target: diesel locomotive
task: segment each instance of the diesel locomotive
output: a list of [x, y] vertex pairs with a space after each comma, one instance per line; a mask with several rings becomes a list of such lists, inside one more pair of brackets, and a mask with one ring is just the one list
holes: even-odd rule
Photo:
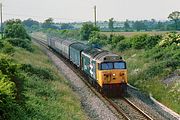
[[121, 95], [125, 93], [127, 88], [127, 73], [126, 62], [119, 56], [115, 54], [108, 51], [97, 48], [93, 48], [86, 45], [80, 42], [76, 41], [60, 39], [61, 38], [50, 37], [52, 38], [48, 38], [48, 46], [53, 49], [57, 52], [62, 55], [71, 62], [77, 67], [85, 74], [87, 75], [88, 79], [87, 79], [93, 86], [97, 87], [99, 91], [101, 91], [109, 96], [114, 95]]

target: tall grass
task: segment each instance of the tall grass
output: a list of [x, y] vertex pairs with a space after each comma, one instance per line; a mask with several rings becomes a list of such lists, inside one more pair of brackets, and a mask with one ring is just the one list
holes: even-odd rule
[[[37, 46], [33, 46], [33, 47], [35, 51], [32, 53], [29, 52], [21, 49], [20, 48], [16, 48], [16, 52], [14, 54], [14, 59], [18, 62], [22, 64], [25, 64], [25, 67], [21, 67], [22, 71], [21, 75], [24, 80], [24, 85], [23, 83], [24, 88], [23, 93], [24, 96], [22, 104], [18, 106], [19, 105], [15, 106], [17, 110], [14, 110], [10, 116], [11, 119], [18, 120], [16, 119], [25, 120], [38, 120], [36, 119], [43, 120], [66, 120], [64, 119], [72, 120], [87, 119], [86, 115], [82, 109], [81, 106], [80, 101], [78, 97], [72, 90], [69, 85], [68, 81], [61, 75], [58, 75], [59, 71], [54, 67], [49, 59]], [[41, 77], [44, 76], [48, 76], [42, 73], [45, 72], [49, 71], [50, 73], [49, 77]], [[39, 70], [38, 74], [37, 75], [37, 70]]]
[[130, 84], [137, 87], [143, 91], [148, 94], [152, 94], [156, 99], [168, 107], [172, 109], [178, 113], [180, 113], [180, 96], [179, 91], [180, 85], [178, 81], [175, 81], [168, 85], [167, 85], [163, 83], [163, 79], [167, 77], [172, 71], [173, 69], [170, 67], [168, 67], [164, 66], [164, 62], [165, 64], [168, 60], [159, 61], [155, 60], [150, 57], [146, 57], [145, 53], [148, 51], [142, 50], [136, 50], [132, 48], [132, 49], [127, 50], [119, 53], [121, 55], [123, 55], [127, 62], [128, 72], [128, 79]]

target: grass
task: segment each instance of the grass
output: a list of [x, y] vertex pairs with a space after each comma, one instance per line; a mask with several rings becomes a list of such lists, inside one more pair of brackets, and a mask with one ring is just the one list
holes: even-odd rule
[[110, 34], [120, 35], [124, 35], [126, 37], [131, 37], [135, 35], [147, 34], [152, 35], [157, 35], [164, 34], [170, 31], [149, 31], [151, 32], [147, 31], [149, 32], [101, 32], [101, 33], [106, 35], [109, 36], [110, 36]]
[[45, 69], [50, 71], [53, 75], [54, 77], [50, 79], [43, 79], [39, 76], [35, 74], [31, 74], [27, 73], [26, 72], [22, 73], [25, 79], [23, 84], [24, 88], [23, 94], [24, 96], [23, 101], [24, 101], [22, 105], [18, 106], [17, 107], [15, 112], [11, 114], [11, 118], [15, 120], [38, 120], [36, 119], [43, 120], [67, 120], [65, 119], [72, 120], [80, 120], [87, 119], [86, 115], [81, 107], [80, 99], [78, 97], [72, 90], [69, 85], [68, 81], [61, 75], [58, 75], [59, 71], [54, 67], [48, 57], [43, 53], [41, 49], [36, 46], [32, 47], [36, 50], [32, 53], [16, 47], [16, 51], [14, 55], [14, 59], [18, 62], [22, 64], [29, 64], [37, 68]]
[[[180, 89], [180, 85], [178, 81], [175, 81], [168, 85], [167, 85], [163, 83], [163, 79], [167, 77], [169, 74], [173, 72], [173, 64], [170, 64], [171, 62], [175, 62], [173, 61], [176, 60], [171, 57], [176, 55], [176, 57], [173, 57], [177, 59], [178, 55], [178, 50], [174, 50], [170, 47], [169, 46], [167, 50], [162, 48], [159, 53], [157, 52], [155, 48], [152, 48], [149, 56], [145, 56], [148, 50], [140, 49], [135, 49], [132, 47], [120, 53], [117, 49], [113, 49], [113, 52], [123, 56], [127, 62], [128, 72], [128, 82], [134, 86], [138, 88], [148, 94], [152, 94], [154, 98], [173, 110], [178, 113], [180, 113], [180, 95], [179, 93]], [[135, 34], [146, 34], [144, 33], [151, 34], [162, 34], [166, 33], [166, 31], [164, 32], [115, 32], [115, 34], [123, 34], [126, 36], [132, 36]], [[103, 49], [110, 50], [111, 46], [112, 45], [107, 45], [109, 46], [104, 46]], [[111, 32], [107, 32], [104, 34], [110, 35]], [[170, 65], [171, 66], [167, 67], [167, 63], [169, 63]], [[154, 53], [152, 50], [155, 49]], [[161, 59], [157, 57], [162, 57]]]
[[[153, 66], [159, 66], [161, 65], [161, 61], [157, 61], [151, 60], [148, 58], [144, 57], [144, 55], [146, 51], [142, 49], [143, 50], [141, 50], [130, 49], [123, 52], [119, 52], [115, 51], [116, 52], [124, 57], [127, 62], [128, 72], [128, 77], [129, 83], [145, 92], [145, 93], [149, 94], [149, 93], [153, 95], [153, 97], [168, 107], [175, 111], [175, 112], [180, 113], [180, 94], [178, 94], [180, 89], [180, 83], [177, 81], [175, 81], [168, 85], [168, 86], [161, 81], [168, 76], [171, 71], [171, 69], [169, 68], [163, 69]], [[153, 76], [151, 75], [155, 73], [157, 73], [158, 74]]]

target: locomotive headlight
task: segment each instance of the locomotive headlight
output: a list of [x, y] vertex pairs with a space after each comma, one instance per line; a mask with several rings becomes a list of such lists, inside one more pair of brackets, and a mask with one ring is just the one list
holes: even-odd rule
[[115, 76], [115, 74], [112, 75]]

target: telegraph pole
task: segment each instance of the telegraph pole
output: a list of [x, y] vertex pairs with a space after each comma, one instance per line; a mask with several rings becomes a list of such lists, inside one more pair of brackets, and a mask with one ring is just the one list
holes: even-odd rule
[[95, 22], [94, 20], [95, 23], [94, 23], [96, 27], [96, 6], [94, 6], [94, 18]]
[[2, 3], [0, 3], [0, 7], [1, 13], [0, 12], [1, 20], [1, 38], [3, 38], [3, 32], [2, 19]]

